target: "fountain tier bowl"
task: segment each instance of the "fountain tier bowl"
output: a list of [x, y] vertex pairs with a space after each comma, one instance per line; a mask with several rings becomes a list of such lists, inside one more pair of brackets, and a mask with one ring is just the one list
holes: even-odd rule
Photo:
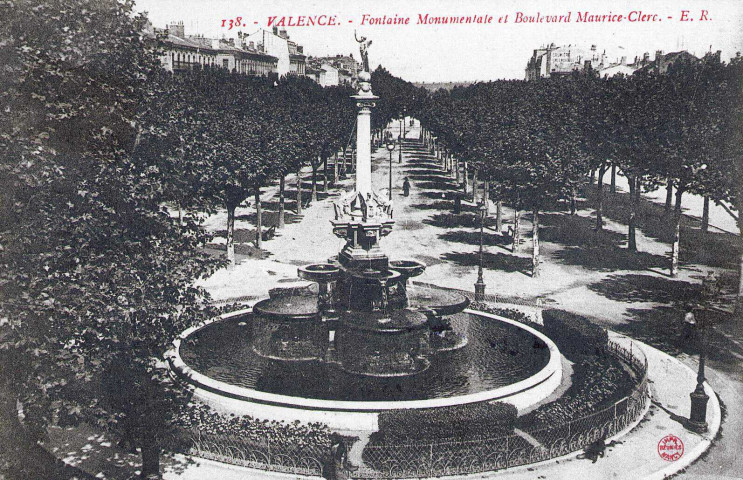
[[560, 352], [551, 340], [532, 328], [498, 316], [469, 310], [452, 317], [452, 327], [469, 338], [468, 345], [455, 351], [439, 353], [432, 357], [430, 367], [415, 376], [380, 378], [349, 373], [330, 361], [286, 362], [262, 357], [254, 353], [249, 341], [254, 326], [252, 311], [246, 310], [225, 315], [206, 325], [185, 331], [176, 342], [169, 358], [173, 372], [193, 388], [195, 398], [226, 414], [248, 415], [267, 420], [321, 422], [338, 431], [359, 430], [377, 430], [379, 412], [396, 409], [441, 407], [497, 400], [507, 402], [524, 409], [548, 397], [562, 382]]

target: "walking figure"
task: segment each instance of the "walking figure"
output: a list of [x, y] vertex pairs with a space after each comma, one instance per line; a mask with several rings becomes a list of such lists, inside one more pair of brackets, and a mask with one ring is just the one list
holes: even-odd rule
[[403, 195], [406, 197], [408, 197], [410, 192], [410, 183], [407, 177], [404, 178], [403, 187]]
[[693, 310], [693, 305], [689, 304], [686, 307], [684, 316], [683, 317], [683, 322], [681, 336], [681, 341], [683, 344], [694, 343], [697, 329], [696, 328], [696, 321], [695, 316]]

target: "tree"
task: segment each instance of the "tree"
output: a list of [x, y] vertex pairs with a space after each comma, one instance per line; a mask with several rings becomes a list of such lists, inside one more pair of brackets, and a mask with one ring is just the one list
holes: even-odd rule
[[[132, 15], [133, 3], [110, 0], [51, 0], [42, 4], [0, 2], [3, 58], [9, 59], [0, 76], [6, 88], [0, 97], [0, 200], [0, 286], [5, 301], [0, 305], [0, 347], [14, 363], [2, 373], [24, 406], [27, 422], [42, 432], [45, 425], [86, 421], [111, 429], [124, 439], [142, 448], [143, 476], [158, 474], [160, 442], [181, 390], [172, 388], [159, 360], [177, 332], [210, 314], [204, 303], [205, 292], [193, 286], [195, 280], [212, 272], [219, 265], [200, 252], [207, 235], [188, 217], [181, 226], [162, 205], [167, 199], [157, 169], [133, 154], [141, 134], [151, 80], [159, 67], [153, 49], [146, 46], [144, 17]], [[114, 371], [125, 373], [131, 402], [103, 382]]]

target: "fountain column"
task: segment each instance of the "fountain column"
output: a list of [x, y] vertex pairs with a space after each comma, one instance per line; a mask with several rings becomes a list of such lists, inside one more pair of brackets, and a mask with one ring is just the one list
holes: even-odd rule
[[356, 95], [357, 105], [359, 109], [357, 117], [357, 134], [356, 138], [357, 148], [356, 191], [362, 194], [366, 199], [372, 191], [371, 178], [371, 131], [370, 124], [371, 108], [374, 104], [372, 99], [365, 99], [360, 95]]

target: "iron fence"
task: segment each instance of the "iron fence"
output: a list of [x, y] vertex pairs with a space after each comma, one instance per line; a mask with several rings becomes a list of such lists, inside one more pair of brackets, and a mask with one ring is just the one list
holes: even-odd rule
[[612, 404], [588, 415], [558, 425], [533, 427], [521, 430], [517, 429], [514, 434], [473, 440], [381, 445], [368, 445], [363, 452], [364, 466], [351, 473], [353, 478], [370, 479], [418, 478], [470, 474], [497, 470], [540, 462], [579, 451], [600, 440], [605, 440], [623, 431], [639, 419], [649, 400], [647, 376], [647, 360], [639, 349], [630, 344], [629, 349], [614, 342], [609, 342], [608, 352], [626, 362], [636, 375], [637, 381], [630, 393]]
[[180, 440], [186, 443], [186, 449], [189, 454], [202, 458], [250, 468], [297, 475], [314, 476], [322, 476], [325, 471], [329, 457], [329, 449], [318, 445], [307, 445], [301, 446], [284, 443], [265, 441], [248, 440], [230, 435], [210, 434], [194, 429], [183, 431]]

